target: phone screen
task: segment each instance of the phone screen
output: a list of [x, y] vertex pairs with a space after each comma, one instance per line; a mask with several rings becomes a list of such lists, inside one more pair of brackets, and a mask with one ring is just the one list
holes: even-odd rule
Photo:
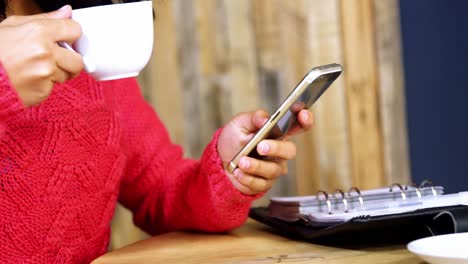
[[[272, 128], [266, 138], [272, 139], [276, 139], [284, 137], [288, 132], [292, 128], [297, 124], [297, 115], [302, 109], [306, 109], [310, 108], [327, 89], [338, 77], [342, 72], [335, 72], [329, 74], [323, 75], [319, 77], [309, 84], [305, 90], [285, 113], [280, 119], [276, 125]], [[250, 157], [260, 158], [261, 156], [257, 152], [255, 147], [249, 154]]]
[[340, 74], [340, 72], [337, 72], [326, 75], [323, 75], [319, 77], [311, 83], [309, 84], [307, 88], [278, 122], [268, 135], [268, 138], [280, 138], [287, 134], [287, 133], [297, 122], [297, 115], [300, 110], [310, 108], [325, 91], [336, 79]]
[[286, 98], [268, 120], [256, 133], [242, 149], [236, 154], [227, 167], [228, 171], [232, 173], [237, 168], [237, 164], [242, 156], [248, 156], [258, 158], [263, 158], [256, 152], [256, 145], [262, 140], [266, 138], [275, 139], [281, 139], [285, 137], [291, 129], [297, 125], [297, 114], [303, 109], [309, 109], [338, 77], [342, 71], [341, 65], [333, 63], [326, 65], [318, 66], [309, 71]]

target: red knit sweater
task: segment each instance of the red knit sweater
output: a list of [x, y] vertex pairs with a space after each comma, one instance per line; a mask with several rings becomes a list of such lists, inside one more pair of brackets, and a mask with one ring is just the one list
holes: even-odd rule
[[216, 150], [218, 131], [199, 161], [183, 158], [182, 149], [171, 142], [167, 132], [160, 120], [141, 95], [136, 79], [132, 78], [105, 82], [97, 82], [85, 73], [74, 79], [55, 87], [49, 98], [38, 106], [24, 109], [4, 70], [0, 64], [0, 263], [88, 263], [105, 252], [108, 246], [111, 221], [116, 203], [120, 202], [134, 213], [134, 223], [152, 235], [173, 230], [191, 229], [209, 231], [225, 231], [241, 225], [246, 219], [251, 202], [255, 197], [244, 195], [235, 189], [226, 176]]

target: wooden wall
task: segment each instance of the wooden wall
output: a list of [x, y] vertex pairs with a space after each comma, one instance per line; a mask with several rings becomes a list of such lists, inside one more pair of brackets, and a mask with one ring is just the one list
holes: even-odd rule
[[[315, 124], [312, 130], [295, 138], [298, 148], [297, 158], [290, 162], [290, 172], [263, 198], [254, 205], [265, 204], [271, 195], [300, 195], [313, 194], [320, 189], [329, 191], [356, 186], [364, 189], [382, 186], [395, 182], [407, 183], [410, 179], [407, 143], [398, 7], [398, 0], [293, 0], [154, 0], [155, 16], [155, 45], [152, 59], [139, 78], [146, 98], [152, 104], [167, 126], [174, 141], [184, 146], [187, 156], [198, 157], [216, 129], [226, 123], [235, 113], [263, 108], [271, 112], [310, 68], [321, 64], [338, 63], [343, 64], [344, 72], [313, 108]], [[119, 206], [114, 219], [111, 248], [117, 248], [145, 236], [132, 226], [130, 214]]]

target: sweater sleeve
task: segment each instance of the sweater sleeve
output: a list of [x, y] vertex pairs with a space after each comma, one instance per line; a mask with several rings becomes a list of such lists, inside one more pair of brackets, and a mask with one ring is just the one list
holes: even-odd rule
[[7, 118], [19, 112], [24, 109], [24, 107], [12, 85], [8, 77], [8, 75], [0, 61], [0, 137], [3, 132], [4, 128], [4, 123]]
[[243, 224], [247, 218], [251, 202], [259, 196], [244, 195], [235, 188], [228, 178], [224, 170], [216, 148], [218, 137], [222, 130], [221, 128], [214, 134], [213, 138], [204, 151], [200, 160], [188, 159], [183, 157], [183, 152], [181, 147], [172, 143], [164, 126], [150, 105], [145, 102], [139, 90], [135, 79], [128, 79], [123, 82], [127, 92], [119, 99], [121, 103], [121, 117], [125, 124], [126, 132], [123, 138], [126, 147], [128, 160], [126, 174], [122, 180], [119, 201], [133, 212], [135, 224], [151, 234], [155, 234], [175, 230], [197, 230], [213, 232], [227, 231]]

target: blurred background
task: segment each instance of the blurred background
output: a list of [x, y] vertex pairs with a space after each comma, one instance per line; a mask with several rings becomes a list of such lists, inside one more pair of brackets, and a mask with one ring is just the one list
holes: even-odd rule
[[[239, 112], [263, 108], [271, 112], [311, 68], [321, 64], [338, 63], [343, 65], [344, 72], [313, 108], [316, 124], [311, 131], [295, 138], [298, 148], [297, 158], [289, 164], [291, 171], [265, 196], [254, 205], [266, 205], [269, 197], [277, 195], [309, 195], [321, 190], [333, 192], [338, 188], [347, 189], [354, 186], [364, 189], [386, 186], [392, 183], [418, 184], [427, 178], [451, 192], [468, 190], [468, 163], [465, 159], [468, 148], [468, 122], [465, 117], [468, 107], [464, 102], [468, 95], [465, 78], [468, 37], [463, 26], [468, 21], [464, 15], [468, 2], [461, 0], [416, 0], [410, 1], [380, 0], [154, 0], [155, 17], [155, 44], [152, 59], [138, 79], [146, 98], [164, 121], [174, 141], [184, 147], [187, 157], [198, 158], [214, 132]], [[122, 207], [117, 207], [112, 226], [111, 250], [147, 237], [133, 225], [130, 213]]]

